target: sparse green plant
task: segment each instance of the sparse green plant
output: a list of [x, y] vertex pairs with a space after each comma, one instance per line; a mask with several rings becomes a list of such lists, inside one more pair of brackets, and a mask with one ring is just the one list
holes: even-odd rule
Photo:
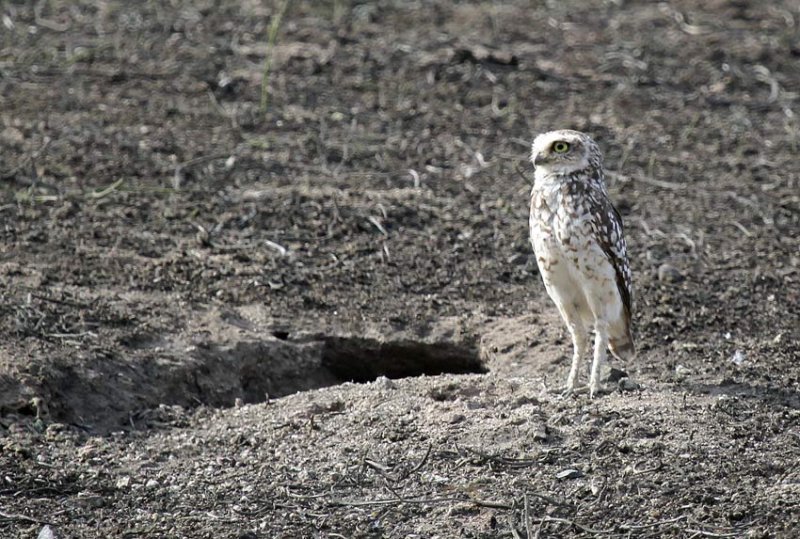
[[267, 46], [263, 67], [261, 85], [261, 94], [260, 109], [263, 114], [267, 112], [269, 101], [269, 85], [273, 52], [283, 16], [288, 6], [289, 0], [283, 0], [278, 8], [278, 10], [273, 16], [269, 28]]

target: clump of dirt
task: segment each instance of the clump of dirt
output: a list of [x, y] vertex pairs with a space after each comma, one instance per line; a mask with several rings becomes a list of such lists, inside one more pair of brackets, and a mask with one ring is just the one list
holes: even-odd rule
[[[289, 2], [273, 44], [267, 36], [282, 5], [262, 2], [80, 3], [75, 2], [5, 3], [0, 9], [0, 196], [0, 535], [256, 537], [346, 536], [583, 537], [797, 537], [800, 323], [800, 215], [797, 102], [798, 8], [794, 3], [507, 3]], [[602, 399], [558, 396], [568, 368], [569, 341], [541, 286], [527, 236], [530, 139], [556, 127], [590, 132], [604, 150], [610, 193], [624, 219], [633, 269], [637, 360], [617, 365]]]

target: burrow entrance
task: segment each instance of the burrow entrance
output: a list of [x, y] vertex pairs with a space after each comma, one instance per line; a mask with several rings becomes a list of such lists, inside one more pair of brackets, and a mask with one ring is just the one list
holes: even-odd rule
[[425, 375], [480, 373], [488, 372], [477, 342], [469, 341], [451, 342], [447, 341], [431, 342], [409, 339], [384, 341], [369, 338], [344, 336], [315, 336], [291, 340], [288, 334], [277, 333], [278, 340], [241, 342], [229, 347], [213, 346], [199, 352], [195, 357], [200, 360], [198, 385], [202, 390], [199, 398], [209, 404], [221, 406], [230, 405], [237, 397], [249, 404], [298, 392], [350, 382], [365, 383], [382, 376], [393, 379]]
[[31, 415], [35, 410], [30, 404], [34, 397], [47, 404], [51, 420], [75, 423], [97, 432], [131, 425], [142, 426], [141, 418], [163, 405], [230, 407], [239, 401], [252, 404], [298, 392], [349, 382], [367, 382], [382, 376], [398, 378], [449, 373], [484, 373], [488, 371], [482, 358], [479, 343], [472, 339], [427, 341], [404, 337], [384, 340], [355, 336], [308, 335], [295, 337], [286, 332], [273, 332], [270, 337], [262, 338], [250, 331], [244, 340], [195, 343], [191, 345], [181, 340], [171, 341], [169, 337], [148, 337], [131, 341], [129, 353], [63, 365], [53, 365], [31, 385], [29, 377], [0, 379], [0, 414]]

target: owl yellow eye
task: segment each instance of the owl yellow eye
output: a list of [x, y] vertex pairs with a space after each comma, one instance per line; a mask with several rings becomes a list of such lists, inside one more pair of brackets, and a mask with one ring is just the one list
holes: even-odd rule
[[558, 141], [553, 144], [552, 148], [554, 152], [559, 153], [565, 153], [569, 151], [570, 147], [570, 145], [566, 142], [562, 141]]

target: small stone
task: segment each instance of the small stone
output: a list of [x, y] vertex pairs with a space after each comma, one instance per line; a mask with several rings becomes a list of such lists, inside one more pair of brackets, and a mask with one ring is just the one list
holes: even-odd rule
[[693, 372], [688, 368], [680, 364], [675, 367], [675, 374], [681, 377], [685, 377]]
[[450, 418], [449, 423], [452, 424], [460, 423], [466, 419], [466, 416], [463, 414], [455, 414]]
[[49, 414], [49, 410], [46, 401], [40, 397], [33, 397], [31, 400], [31, 405], [35, 411], [37, 419], [41, 419], [46, 418]]
[[149, 489], [153, 489], [159, 486], [159, 484], [157, 480], [153, 479], [149, 479], [145, 484], [145, 488]]
[[594, 480], [593, 479], [590, 488], [591, 492], [593, 496], [598, 496], [603, 490], [604, 484], [603, 486], [599, 485], [596, 484]]
[[607, 382], [612, 384], [620, 381], [620, 380], [628, 377], [628, 374], [624, 371], [612, 367], [607, 378]]
[[583, 477], [584, 474], [579, 470], [575, 469], [566, 469], [561, 471], [556, 474], [557, 479], [561, 480], [572, 479]]
[[660, 265], [657, 271], [658, 280], [662, 282], [675, 283], [682, 281], [684, 277], [681, 271], [670, 264], [665, 263]]
[[46, 434], [50, 436], [54, 436], [59, 433], [67, 431], [69, 427], [65, 423], [61, 423], [55, 422], [57, 423], [51, 423], [47, 425]]
[[45, 525], [40, 531], [38, 535], [37, 534], [37, 539], [57, 539], [57, 536], [53, 529], [49, 525]]
[[244, 402], [242, 398], [238, 397], [236, 399], [235, 397], [234, 405], [236, 408], [240, 408], [244, 406]]
[[618, 387], [621, 392], [625, 392], [634, 391], [641, 389], [641, 385], [635, 381], [630, 379], [629, 377], [622, 377], [618, 382]]
[[546, 425], [542, 424], [534, 431], [533, 436], [533, 440], [541, 442], [546, 442], [548, 438], [547, 428]]
[[396, 383], [391, 380], [385, 376], [380, 376], [373, 381], [376, 387], [387, 390], [396, 389]]
[[82, 492], [77, 495], [76, 499], [77, 503], [90, 508], [100, 508], [105, 505], [105, 501], [104, 497], [95, 494], [90, 492]]
[[24, 134], [18, 129], [14, 127], [9, 126], [4, 129], [0, 133], [0, 139], [8, 145], [14, 147], [18, 147], [22, 145], [25, 139]]
[[738, 366], [742, 365], [745, 361], [746, 360], [746, 356], [742, 350], [738, 349], [737, 348], [731, 358], [731, 362]]
[[131, 480], [129, 476], [125, 476], [118, 479], [115, 484], [116, 488], [121, 489], [127, 489], [130, 485]]

